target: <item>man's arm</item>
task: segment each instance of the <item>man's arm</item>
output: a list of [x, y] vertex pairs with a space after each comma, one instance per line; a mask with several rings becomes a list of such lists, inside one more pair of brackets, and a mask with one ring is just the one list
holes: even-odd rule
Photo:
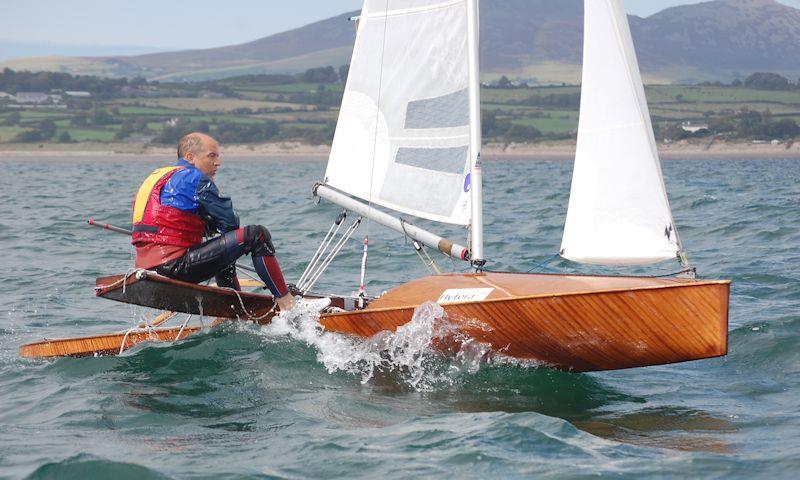
[[198, 183], [197, 192], [197, 197], [201, 216], [206, 220], [211, 229], [223, 233], [238, 229], [240, 225], [238, 216], [233, 209], [231, 198], [221, 195], [217, 187], [210, 178], [203, 176]]

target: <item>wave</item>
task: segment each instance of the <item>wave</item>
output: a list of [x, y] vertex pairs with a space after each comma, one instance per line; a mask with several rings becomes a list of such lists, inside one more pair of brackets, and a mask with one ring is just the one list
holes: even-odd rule
[[[429, 391], [446, 386], [452, 386], [462, 381], [464, 373], [475, 373], [489, 360], [490, 348], [462, 334], [455, 325], [449, 321], [443, 309], [434, 302], [427, 302], [416, 309], [411, 321], [392, 332], [382, 332], [368, 339], [364, 340], [324, 331], [315, 312], [307, 311], [292, 311], [278, 316], [261, 331], [267, 341], [288, 337], [304, 342], [317, 350], [317, 359], [329, 373], [344, 372], [359, 376], [363, 385], [379, 377], [391, 376], [414, 390]], [[443, 355], [441, 347], [446, 344], [450, 354], [446, 359]]]

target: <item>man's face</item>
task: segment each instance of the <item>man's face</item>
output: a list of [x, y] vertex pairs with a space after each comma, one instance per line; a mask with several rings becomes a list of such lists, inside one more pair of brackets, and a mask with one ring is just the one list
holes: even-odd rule
[[201, 151], [196, 154], [191, 152], [187, 153], [185, 159], [191, 164], [192, 164], [207, 176], [213, 179], [221, 163], [219, 152], [219, 146], [217, 142], [212, 139], [205, 139], [203, 143], [203, 147]]

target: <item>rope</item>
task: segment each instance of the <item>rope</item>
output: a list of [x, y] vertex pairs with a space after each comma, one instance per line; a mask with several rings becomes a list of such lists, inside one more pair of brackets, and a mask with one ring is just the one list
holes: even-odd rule
[[[238, 300], [242, 310], [247, 317], [248, 320], [255, 321], [262, 320], [275, 311], [277, 305], [277, 301], [273, 303], [273, 307], [264, 314], [260, 316], [254, 316], [245, 306], [243, 300], [239, 291], [235, 289], [228, 287], [219, 287], [234, 292]], [[201, 316], [202, 314], [202, 305], [201, 307]]]
[[[191, 318], [190, 314], [183, 323], [175, 339], [172, 343], [173, 345], [180, 340], [181, 336], [183, 333], [188, 323]], [[203, 314], [203, 310], [202, 303], [198, 297], [198, 305], [199, 311], [200, 321], [204, 328]]]
[[140, 330], [138, 327], [133, 327], [135, 328], [128, 329], [123, 337], [118, 354], [119, 356], [123, 353], [127, 339], [130, 334], [131, 333], [135, 331]]
[[127, 279], [136, 273], [138, 279], [142, 277], [138, 277], [140, 273], [146, 274], [146, 270], [142, 269], [130, 268], [122, 278], [112, 283], [107, 285], [103, 285], [97, 288], [107, 289], [111, 289], [121, 284], [123, 288], [122, 290], [123, 294], [126, 292]]
[[181, 336], [183, 333], [188, 323], [191, 316], [188, 316], [182, 325], [175, 339], [172, 343], [173, 345], [180, 340]]
[[674, 273], [666, 274], [662, 275], [650, 276], [647, 278], [664, 278], [676, 276], [683, 274], [687, 274], [696, 275], [696, 268], [692, 267], [688, 268], [686, 268]]
[[141, 327], [137, 326], [131, 328], [126, 331], [122, 339], [119, 350], [118, 355], [120, 355], [124, 352], [126, 343], [129, 336], [133, 333], [142, 333], [153, 334], [154, 330], [149, 324], [145, 323], [145, 327]]
[[534, 271], [544, 267], [548, 264], [554, 260], [559, 257], [559, 254], [555, 254], [547, 259], [541, 263], [535, 266], [526, 272], [527, 273], [531, 273]]

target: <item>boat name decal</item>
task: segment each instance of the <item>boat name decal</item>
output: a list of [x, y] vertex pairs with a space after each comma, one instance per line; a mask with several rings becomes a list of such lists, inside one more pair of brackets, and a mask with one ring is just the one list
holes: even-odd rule
[[441, 305], [455, 303], [478, 301], [485, 300], [494, 290], [494, 288], [467, 288], [465, 289], [448, 289], [443, 292], [437, 301], [437, 303]]

